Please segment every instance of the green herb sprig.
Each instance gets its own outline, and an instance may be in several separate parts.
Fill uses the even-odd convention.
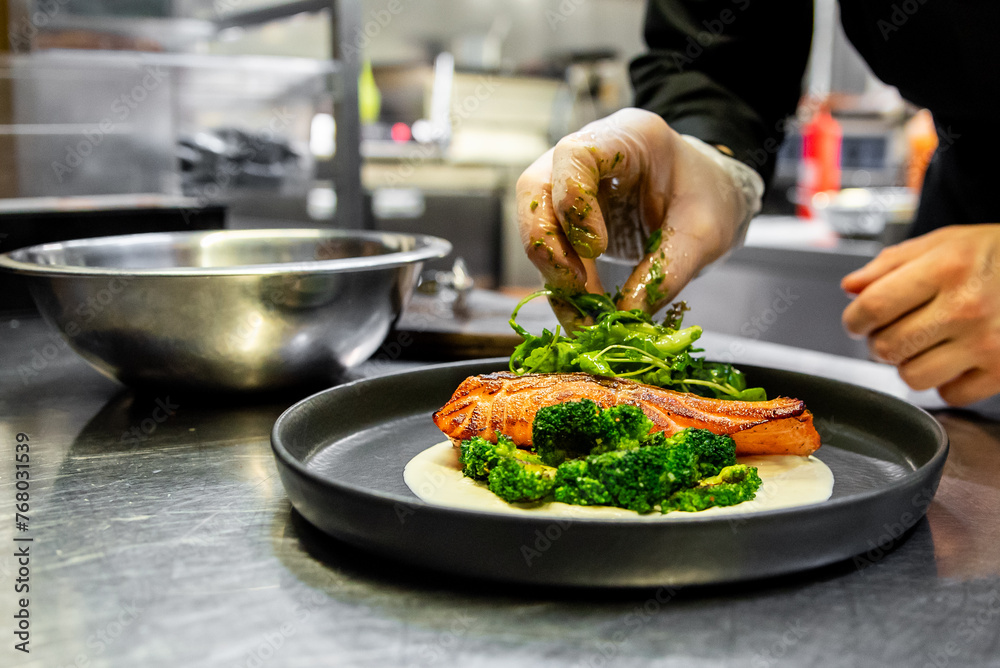
[[[747,388],[744,374],[730,364],[705,361],[694,354],[704,351],[692,346],[702,333],[702,329],[696,326],[681,328],[686,305],[681,302],[669,308],[664,324],[657,324],[641,310],[619,311],[610,295],[582,294],[568,295],[549,287],[526,296],[515,308],[509,321],[512,328],[523,340],[511,356],[509,366],[512,372],[521,375],[529,373],[586,372],[596,375],[630,379],[656,386],[713,398],[752,401],[767,400],[763,387]],[[595,324],[580,327],[571,337],[561,336],[559,327],[553,332],[546,329],[537,337],[515,322],[518,312],[525,303],[540,296],[556,297],[572,305],[582,316],[592,318]]]

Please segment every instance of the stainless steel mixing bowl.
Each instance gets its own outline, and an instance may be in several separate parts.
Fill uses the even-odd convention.
[[[0,268],[24,274],[40,312],[92,366],[129,385],[163,384],[209,390],[262,390],[329,378],[369,357],[380,345],[410,295],[424,260],[446,255],[452,249],[448,241],[430,236],[319,229],[275,229],[141,234],[78,240],[27,247],[0,256]]]

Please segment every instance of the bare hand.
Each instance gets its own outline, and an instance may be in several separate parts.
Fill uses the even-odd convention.
[[[859,296],[844,310],[843,323],[849,333],[867,337],[870,350],[878,358],[897,366],[902,379],[914,390],[936,389],[947,404],[964,405],[1000,393],[1000,224],[947,227],[884,249],[874,260],[841,280],[843,289]]]

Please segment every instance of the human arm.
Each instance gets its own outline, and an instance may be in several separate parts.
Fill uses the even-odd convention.
[[[623,288],[619,308],[639,308],[652,313],[669,302],[694,275],[740,240],[746,222],[756,211],[763,185],[749,169],[768,175],[784,128],[783,117],[794,110],[811,34],[811,2],[749,4],[747,0],[688,3],[672,1],[650,3],[646,33],[651,53],[636,60],[632,67],[637,102],[656,113],[633,109],[621,111],[565,138],[524,172],[517,185],[519,226],[525,250],[549,286],[572,292],[603,291],[592,260],[602,253],[639,264]],[[682,132],[733,153],[749,168],[734,170],[721,153],[691,139],[681,140]],[[580,315],[556,299],[552,304],[562,323],[571,329]],[[658,232],[661,246],[647,253],[646,243],[655,241]],[[701,51],[685,52],[692,41]]]
[[[954,405],[964,405],[1000,393],[1000,224],[983,224],[946,227],[884,249],[874,260],[841,280],[843,289],[856,297],[844,311],[843,324],[850,334],[867,338],[872,355],[898,367],[901,378],[915,391],[936,388],[943,400]]]
[[[726,146],[737,159],[756,169],[768,183],[773,173],[777,150],[785,136],[786,118],[794,113],[801,93],[801,86],[811,42],[814,4],[809,0],[771,0],[762,3],[749,0],[649,0],[644,30],[648,52],[634,59],[630,68],[636,106],[658,113],[676,132],[697,137],[709,144]]]

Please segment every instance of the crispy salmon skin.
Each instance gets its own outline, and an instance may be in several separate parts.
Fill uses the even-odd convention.
[[[456,390],[451,398],[433,417],[435,425],[455,443],[478,436],[495,442],[498,434],[509,436],[518,447],[531,447],[533,417],[540,408],[568,401],[591,399],[602,408],[623,404],[633,405],[641,409],[655,425],[652,431],[662,431],[669,435],[689,427],[708,429],[714,433],[729,435],[735,440],[737,456],[764,454],[809,455],[820,447],[820,437],[813,424],[813,420],[803,401],[784,397],[758,402],[717,400],[655,387],[626,379],[599,377],[584,373],[529,374],[520,376],[507,371],[468,377]]]

